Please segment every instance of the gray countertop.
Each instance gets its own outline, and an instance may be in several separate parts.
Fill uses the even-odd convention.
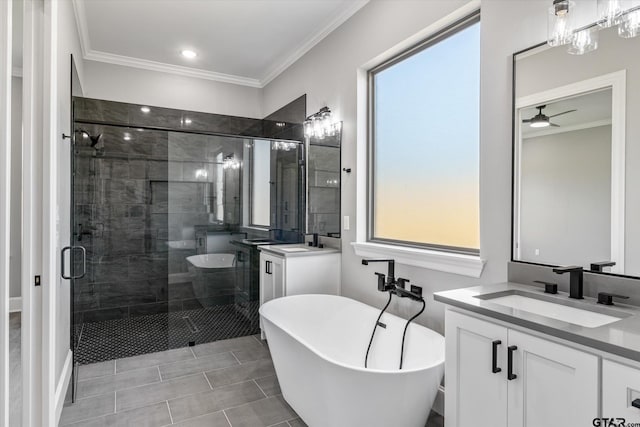
[[[259,246],[259,250],[280,256],[289,257],[299,257],[319,255],[338,253],[340,253],[340,250],[329,247],[320,248],[308,246],[307,244],[284,244],[282,245],[265,245]]]
[[[568,294],[563,292],[553,295],[544,293],[544,289],[515,283],[502,283],[493,285],[488,285],[438,292],[434,294],[434,299],[445,304],[463,309],[573,342],[640,362],[640,307],[626,305],[617,303],[613,306],[605,306],[598,304],[595,299],[589,298],[578,300],[568,298]],[[487,293],[520,291],[536,295],[539,299],[572,307],[584,309],[598,313],[622,317],[620,320],[602,326],[591,328],[549,318],[514,308],[493,303],[488,299],[479,298]]]

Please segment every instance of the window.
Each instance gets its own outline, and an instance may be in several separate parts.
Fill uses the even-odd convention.
[[[479,163],[480,17],[479,12],[457,23],[413,48],[369,71],[369,161],[368,242],[422,247],[444,251],[479,254]]]

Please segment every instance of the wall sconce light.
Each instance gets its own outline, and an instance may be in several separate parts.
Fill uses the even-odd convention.
[[[618,36],[625,38],[636,37],[640,32],[640,5],[629,7],[634,3],[627,0],[597,0],[597,21],[591,24],[577,29],[573,28],[573,18],[575,7],[575,2],[571,0],[554,0],[548,11],[548,31],[547,44],[552,47],[569,44],[568,53],[576,55],[581,55],[596,50],[598,46],[599,30],[612,27],[618,25]]]
[[[235,170],[239,169],[240,167],[240,163],[235,157],[232,153],[223,159],[223,168],[226,170],[230,169]]]
[[[334,121],[331,110],[325,106],[316,113],[308,117],[307,118],[304,123],[304,130],[305,136],[309,138],[313,137],[319,139],[323,139],[326,137],[331,137],[336,135],[341,129],[341,122],[337,121]]]
[[[272,149],[274,150],[287,151],[287,152],[292,150],[296,148],[297,144],[292,142],[278,141],[274,141],[272,144]]]

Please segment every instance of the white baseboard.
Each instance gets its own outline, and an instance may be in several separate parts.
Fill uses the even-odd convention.
[[[73,355],[71,350],[69,350],[66,357],[60,380],[56,386],[55,398],[56,418],[56,422],[59,422],[63,408],[70,381],[73,368]]]
[[[10,313],[15,312],[21,312],[22,308],[22,298],[20,297],[11,297],[9,300],[9,311]]]
[[[443,386],[441,385],[440,384],[436,398],[432,407],[432,410],[442,416],[444,416],[445,391]]]

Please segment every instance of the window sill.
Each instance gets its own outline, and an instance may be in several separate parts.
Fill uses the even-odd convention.
[[[393,258],[397,263],[412,266],[455,274],[471,277],[479,278],[483,270],[485,262],[478,256],[452,253],[393,245],[367,242],[353,242],[352,245],[357,256],[366,257],[384,257]]]

